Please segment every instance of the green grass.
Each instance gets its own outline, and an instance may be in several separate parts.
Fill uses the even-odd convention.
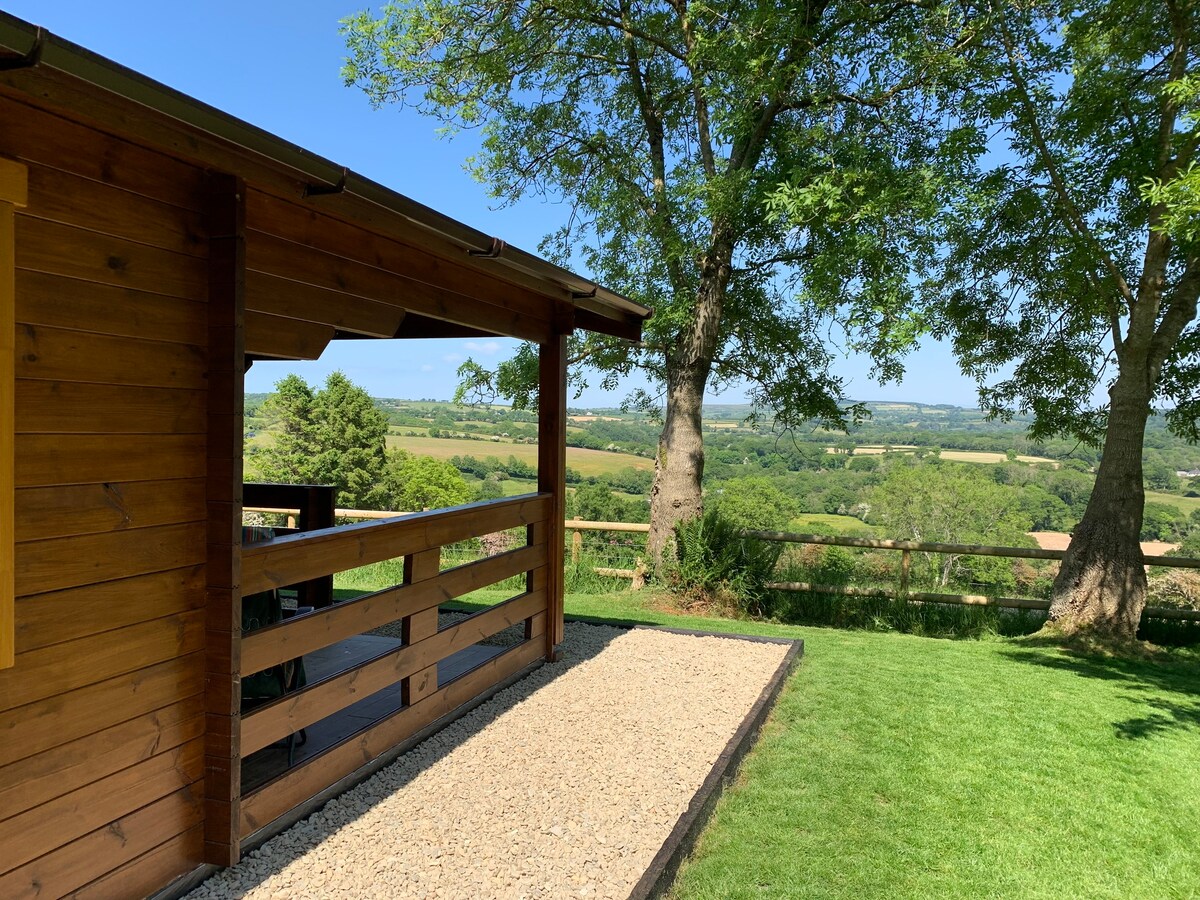
[[[1146,502],[1155,502],[1175,506],[1185,513],[1189,514],[1200,507],[1200,497],[1186,497],[1174,494],[1154,491],[1145,491]]]
[[[416,454],[448,459],[456,455],[470,455],[480,459],[490,455],[505,459],[510,455],[534,466],[537,460],[537,445],[501,441],[436,438],[421,436],[411,437],[388,435],[386,441],[389,448],[400,448]],[[568,466],[584,476],[613,474],[627,468],[653,470],[653,460],[631,454],[572,447],[566,449]]]
[[[661,624],[705,630],[804,638],[807,651],[734,785],[726,793],[670,894],[676,900],[741,898],[1108,897],[1200,897],[1194,854],[1200,840],[1200,663],[1196,651],[1175,651],[1151,662],[1075,655],[1028,640],[942,640],[887,632],[855,631],[674,615],[652,592],[567,595],[567,617],[592,622]],[[481,590],[454,605],[471,610],[503,600],[511,590]]]
[[[1194,854],[1200,837],[1200,666],[1194,651],[1174,653],[1160,661],[1127,661],[1072,655],[1027,641],[949,641],[889,633],[856,632],[671,615],[655,608],[649,595],[568,596],[568,616],[805,638],[807,651],[734,788],[727,793],[671,894],[678,900],[757,897],[1200,897]]]

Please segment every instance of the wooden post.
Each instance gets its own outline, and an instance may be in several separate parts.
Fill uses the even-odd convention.
[[[298,527],[305,531],[321,529],[332,527],[335,523],[336,487],[327,485],[309,485],[303,491]],[[319,609],[331,606],[333,601],[333,574],[313,579],[301,585],[298,594],[301,605],[312,606]]]
[[[911,557],[911,551],[907,549],[903,549],[901,558],[900,589],[901,595],[907,594],[909,588]]]
[[[577,528],[572,530],[572,563],[577,566],[581,561],[582,544],[582,531]],[[573,521],[582,521],[582,517],[576,516]]]
[[[547,592],[546,659],[554,662],[557,646],[563,639],[563,602],[565,554],[565,471],[567,334],[561,334],[540,346],[539,361],[538,492],[551,494],[553,498],[547,526]]]
[[[14,523],[15,431],[15,279],[16,208],[27,206],[27,167],[12,160],[0,159],[0,561],[0,669],[13,666],[15,662],[15,529]]]
[[[244,183],[234,176],[213,173],[208,180],[209,277],[208,346],[207,601],[206,614],[205,861],[230,866],[240,859],[241,760],[240,756],[241,534],[243,487],[244,317],[245,290]]]
[[[440,570],[440,547],[406,556],[404,566],[404,585],[414,584],[436,577]],[[402,701],[406,706],[415,703],[436,691],[438,686],[436,662],[430,666],[402,679],[401,686]],[[413,644],[432,636],[438,631],[438,608],[434,607],[402,618],[402,637],[405,644]]]

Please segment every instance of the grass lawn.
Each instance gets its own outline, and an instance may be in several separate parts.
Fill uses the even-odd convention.
[[[1180,509],[1184,514],[1189,514],[1200,507],[1200,497],[1187,497],[1174,494],[1152,491],[1146,491],[1146,502],[1155,502],[1174,506]]]
[[[805,638],[806,653],[734,788],[729,789],[671,895],[677,899],[757,897],[1200,897],[1200,873],[1195,865],[1200,836],[1200,663],[1192,652],[1156,663],[1081,657],[1020,641],[951,641],[888,633],[858,632],[670,616],[629,595],[569,595],[567,615]]]

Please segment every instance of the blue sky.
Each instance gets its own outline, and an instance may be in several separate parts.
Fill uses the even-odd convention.
[[[338,19],[365,6],[352,0],[208,0],[198,3],[133,0],[4,0],[3,9],[330,159],[511,244],[533,251],[562,214],[559,206],[530,200],[509,209],[494,209],[483,187],[463,172],[462,161],[476,149],[470,134],[447,141],[436,137],[436,122],[405,109],[372,110],[360,91],[344,87],[338,72],[345,52],[338,33]],[[337,368],[376,396],[449,399],[455,387],[454,369],[470,355],[485,364],[502,359],[513,345],[510,341],[357,341],[332,344],[321,360],[311,363],[256,363],[247,376],[246,391],[265,391],[291,370],[316,383]],[[866,360],[846,359],[837,367],[854,399],[904,400],[972,406],[977,401],[972,383],[960,375],[948,348],[929,342],[911,357],[903,384],[880,386],[869,380]],[[592,388],[575,404],[596,406],[617,405],[633,384],[611,393]],[[715,399],[732,404],[744,400],[738,391],[730,390]]]

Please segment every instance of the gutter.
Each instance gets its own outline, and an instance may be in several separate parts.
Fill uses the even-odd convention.
[[[550,262],[467,225],[286,140],[191,97],[10,14],[0,11],[0,54],[0,71],[26,68],[47,67],[89,83],[227,141],[296,171],[310,186],[307,194],[347,193],[374,204],[456,244],[472,256],[495,259],[500,264],[564,287],[576,298],[591,298],[603,305],[643,320],[652,316],[652,310]]]

